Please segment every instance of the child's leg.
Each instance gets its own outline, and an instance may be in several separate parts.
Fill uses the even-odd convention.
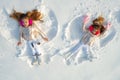
[[[86,47],[86,51],[87,57],[86,57],[89,61],[93,61],[92,60],[97,58],[96,53],[95,54],[92,50],[92,47],[88,45]]]
[[[85,45],[82,43],[80,43],[76,50],[72,53],[71,52],[71,56],[70,54],[66,59],[67,64],[70,63],[68,64],[72,63],[77,64],[78,63],[78,59],[79,59],[81,55],[81,51],[80,53],[82,47]]]
[[[29,44],[31,48],[33,55],[33,59],[32,64],[34,64],[34,62],[38,61],[38,63],[39,65],[41,61],[39,57],[41,54],[39,50],[38,44],[39,46],[40,44],[41,43],[34,41],[30,41]]]
[[[86,44],[88,40],[87,41],[88,36],[89,38],[88,33],[85,33],[82,38],[81,41],[82,43]]]
[[[74,59],[77,55],[83,44],[84,43],[79,42],[71,51],[70,53],[72,54],[68,55],[66,59],[69,59],[74,57]]]
[[[41,62],[40,55],[41,57],[41,54],[39,49],[39,45],[40,45],[38,42],[35,48],[36,54],[37,55],[36,58],[38,62],[39,66]]]
[[[94,44],[96,37],[91,37],[89,42],[88,43],[89,46],[92,46]]]
[[[92,54],[90,48],[90,46],[88,45],[84,45],[83,49],[84,51],[82,58],[83,56],[85,60],[89,60],[92,61]]]
[[[33,55],[33,58],[31,63],[32,65],[36,62],[38,62],[39,66],[40,65],[41,59],[40,58],[40,54],[35,53],[37,54]]]
[[[38,39],[34,40],[29,41],[29,44],[32,50],[33,54],[34,56],[35,54],[36,53],[40,54],[39,46],[40,44],[40,40]]]
[[[34,41],[29,41],[29,45],[32,51],[32,54],[35,55],[36,51],[35,50]]]

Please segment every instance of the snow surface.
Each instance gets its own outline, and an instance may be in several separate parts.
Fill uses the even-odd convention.
[[[86,0],[88,1],[82,0],[23,0],[25,1],[19,0],[1,0],[0,7],[0,20],[1,18],[0,25],[0,80],[49,80],[102,80],[120,80],[120,65],[119,61],[120,57],[119,51],[120,43],[119,33],[120,27],[119,29],[120,21],[120,0]],[[79,39],[80,38],[79,33],[80,33],[78,29],[80,29],[82,16],[87,13],[91,13],[91,19],[93,19],[99,15],[103,15],[107,21],[112,23],[112,26],[107,35],[106,37],[101,40],[101,48],[99,52],[99,58],[91,62],[87,61],[84,61],[83,63],[76,65],[67,65],[64,61],[64,57],[61,56],[61,52],[62,52],[68,48],[72,47],[72,45],[76,45],[76,43]],[[45,22],[43,23],[37,24],[44,30],[47,35],[49,39],[49,42],[42,42],[41,49],[43,54],[41,57],[42,62],[40,66],[36,65],[32,66],[28,64],[30,60],[28,56],[24,56],[21,58],[16,56],[17,52],[16,45],[18,37],[18,26],[17,22],[12,19],[8,16],[11,12],[13,8],[19,11],[25,12],[36,8],[41,11],[44,15],[44,18]],[[68,31],[75,32],[72,34]]]

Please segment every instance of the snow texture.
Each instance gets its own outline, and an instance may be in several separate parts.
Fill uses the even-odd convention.
[[[76,80],[120,80],[120,65],[119,61],[120,57],[119,51],[120,43],[120,37],[119,39],[120,33],[120,27],[119,29],[120,21],[120,1],[118,0],[86,0],[88,1],[80,0],[23,0],[25,1],[17,0],[1,0],[0,7],[0,20],[1,18],[0,25],[0,80],[27,80],[25,79],[32,80]],[[34,64],[36,65],[31,65],[33,58],[30,47],[28,45],[29,43],[27,42],[23,45],[19,47],[16,44],[18,40],[18,27],[19,29],[17,22],[9,17],[9,14],[12,12],[13,8],[18,11],[25,12],[33,9],[37,9],[43,13],[44,14],[43,23],[38,22],[37,24],[39,27],[41,29],[46,33],[50,41],[46,42],[44,42],[41,38],[41,44],[39,47],[41,55],[40,56],[40,65]],[[91,54],[88,53],[88,45],[81,44],[80,41],[83,35],[82,27],[83,17],[86,13],[91,15],[90,20],[87,25],[88,26],[91,24],[92,20],[101,15],[106,19],[105,25],[107,22],[111,22],[112,26],[111,27],[107,32],[106,30],[105,36],[101,37],[101,38],[96,40],[95,44],[91,48],[93,53],[91,58]],[[18,57],[20,47],[22,50],[26,49],[27,51],[22,55]]]

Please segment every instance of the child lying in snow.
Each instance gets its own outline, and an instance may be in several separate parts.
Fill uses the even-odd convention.
[[[83,30],[85,33],[81,40],[84,44],[88,44],[88,45],[92,46],[92,45],[94,42],[96,38],[97,37],[98,37],[102,36],[105,32],[111,25],[110,23],[106,24],[108,25],[106,26],[103,25],[104,21],[104,18],[101,16],[100,16],[94,20],[93,19],[93,24],[91,25],[87,28],[85,26],[89,19],[89,17],[87,16],[85,16],[83,24]]]
[[[87,14],[84,18],[83,23],[83,28],[82,26],[83,30],[83,36],[78,44],[74,46],[71,50],[67,51],[67,54],[66,52],[65,57],[67,61],[67,63],[71,63],[71,60],[75,62],[76,63],[82,62],[80,61],[84,56],[85,58],[83,59],[87,59],[91,61],[92,59],[97,57],[97,56],[96,52],[95,54],[94,51],[91,50],[91,47],[94,43],[96,38],[101,37],[103,36],[107,29],[108,30],[110,28],[111,24],[109,23],[108,22],[107,26],[103,26],[104,20],[105,19],[101,16],[100,16],[94,20],[93,21],[92,25],[91,25],[87,28],[86,29],[86,25],[89,19],[89,17]],[[81,49],[85,51],[82,52],[84,52],[83,54],[79,53],[79,52]]]
[[[18,21],[18,22],[20,25],[20,33],[18,45],[22,44],[21,43],[21,38],[24,38],[26,40],[31,40],[35,39],[39,37],[40,34],[42,38],[46,41],[48,41],[48,39],[44,33],[36,26],[35,21],[39,21],[37,20],[43,21],[41,20],[42,18],[42,14],[36,10],[34,10],[30,12],[28,11],[26,14],[24,13],[14,11],[10,16],[11,17]]]
[[[19,29],[19,40],[17,44],[18,46],[22,44],[22,39],[27,40],[25,41],[29,42],[30,47],[32,44],[31,50],[32,48],[33,55],[37,55],[33,52],[35,52],[39,53],[35,47],[33,46],[33,42],[34,42],[39,38],[39,34],[41,36],[43,40],[48,41],[48,39],[44,33],[37,27],[39,26],[36,26],[35,21],[42,21],[42,17],[43,17],[41,13],[36,10],[29,11],[26,13],[16,12],[14,9],[14,12],[9,16],[11,17],[16,20],[17,20],[20,26]]]

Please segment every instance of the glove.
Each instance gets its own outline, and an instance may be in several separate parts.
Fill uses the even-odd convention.
[[[90,15],[85,15],[83,21],[84,24],[87,24],[90,18]]]
[[[112,25],[109,21],[106,26],[107,31],[108,30],[108,28],[109,30]]]

